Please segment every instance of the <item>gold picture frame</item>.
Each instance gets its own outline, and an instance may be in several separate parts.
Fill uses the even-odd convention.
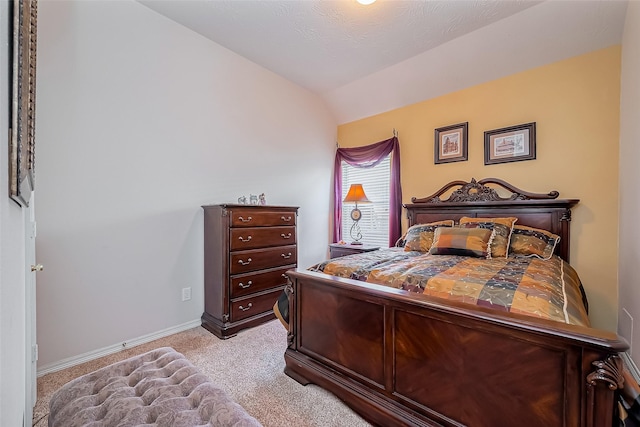
[[[12,40],[11,47],[12,51],[11,86],[10,91],[12,100],[9,137],[9,193],[11,198],[21,206],[28,207],[32,192],[35,185],[35,104],[37,28],[37,0],[13,0],[11,4],[13,17],[11,34]]]

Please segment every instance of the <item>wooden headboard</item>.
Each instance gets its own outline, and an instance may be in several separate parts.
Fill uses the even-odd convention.
[[[452,181],[430,196],[423,198],[412,197],[412,203],[403,205],[407,210],[409,225],[424,223],[447,219],[459,220],[462,216],[475,217],[498,217],[513,216],[518,218],[517,224],[543,229],[560,236],[560,241],[556,248],[555,253],[568,262],[570,251],[570,234],[571,208],[578,203],[579,199],[558,199],[559,193],[554,190],[546,194],[525,192],[502,180],[494,178],[487,178],[479,181],[473,179],[469,182],[461,181]],[[500,196],[496,190],[485,184],[496,184],[511,194],[506,197]],[[457,187],[446,200],[441,200],[440,196]]]

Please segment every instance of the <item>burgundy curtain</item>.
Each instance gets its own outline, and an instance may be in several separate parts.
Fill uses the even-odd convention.
[[[334,175],[334,230],[333,237],[335,243],[342,239],[341,223],[342,211],[342,176],[341,165],[343,161],[354,167],[369,168],[378,164],[391,153],[392,157],[391,162],[389,227],[389,247],[394,246],[396,242],[401,236],[401,226],[402,196],[400,178],[400,155],[398,138],[394,136],[390,139],[362,147],[348,148],[338,148],[335,156]]]

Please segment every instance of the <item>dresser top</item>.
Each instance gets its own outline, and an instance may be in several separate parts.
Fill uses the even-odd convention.
[[[222,203],[224,204],[206,205],[201,206],[203,209],[210,208],[231,208],[266,209],[266,210],[273,209],[280,209],[297,210],[300,208],[296,206],[289,206],[267,205],[255,205],[249,204],[227,203]]]

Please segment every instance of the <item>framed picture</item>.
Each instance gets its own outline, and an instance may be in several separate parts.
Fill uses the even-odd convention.
[[[526,160],[531,160],[536,158],[536,122],[524,124],[484,132],[484,151],[485,165]]]
[[[11,85],[10,90],[12,100],[9,137],[9,177],[10,197],[22,206],[28,206],[31,194],[34,187],[35,121],[36,46],[37,10],[37,0],[13,0],[11,4],[13,11],[12,29],[11,33],[12,51]]]
[[[434,160],[435,164],[447,163],[468,160],[468,122],[458,124],[435,129]]]

